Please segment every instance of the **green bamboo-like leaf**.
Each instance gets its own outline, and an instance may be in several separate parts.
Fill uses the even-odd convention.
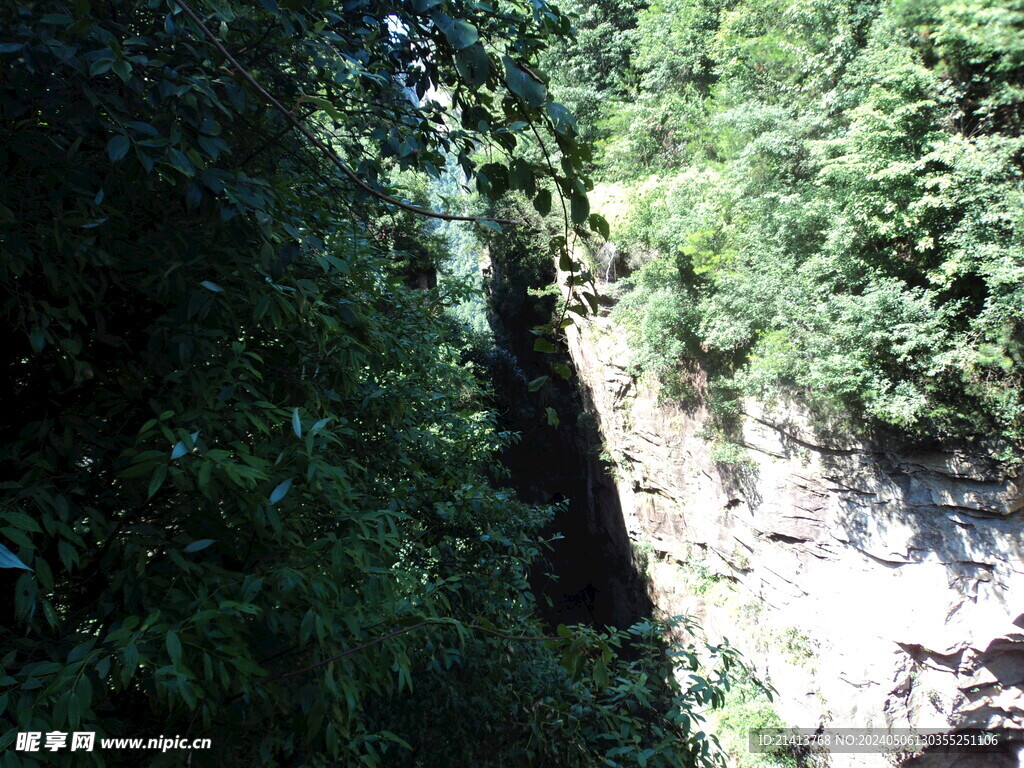
[[[269,497],[270,504],[276,504],[284,498],[290,490],[292,483],[292,479],[290,478],[276,485]]]
[[[165,639],[166,648],[172,664],[176,665],[181,662],[182,652],[182,646],[180,641],[175,632],[171,631],[167,635]]]
[[[150,481],[147,494],[147,498],[152,498],[157,492],[163,484],[166,479],[168,472],[168,466],[165,464],[159,464],[154,471]],[[173,453],[171,458],[174,458]]]
[[[25,565],[12,551],[2,544],[0,544],[0,568],[11,569],[20,569],[28,571],[32,570],[29,566]]]

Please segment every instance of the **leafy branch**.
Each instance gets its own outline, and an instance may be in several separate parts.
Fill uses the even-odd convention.
[[[250,72],[233,56],[188,4],[185,0],[173,0],[201,31],[203,35],[247,82],[297,130],[307,139],[351,181],[364,192],[388,204],[421,216],[448,221],[462,221],[478,223],[489,222],[510,225],[520,225],[522,221],[506,219],[460,215],[437,212],[410,204],[375,189],[361,178],[325,143],[314,134],[298,117],[267,90],[257,82]]]

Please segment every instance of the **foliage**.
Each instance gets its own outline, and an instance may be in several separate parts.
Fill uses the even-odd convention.
[[[811,760],[801,759],[784,748],[775,748],[763,753],[751,753],[749,745],[749,733],[755,729],[783,729],[787,727],[779,717],[772,704],[772,697],[763,686],[756,682],[748,673],[738,679],[733,689],[733,694],[724,708],[713,717],[713,724],[721,739],[723,748],[739,768],[794,768],[815,765]]]
[[[712,392],[802,399],[822,418],[862,430],[881,429],[921,435],[995,436],[1013,445],[1024,437],[1021,363],[1024,338],[1022,156],[1021,33],[1024,12],[1018,3],[949,3],[939,0],[808,3],[756,0],[724,4],[676,0],[652,4],[640,13],[634,33],[635,92],[620,101],[609,91],[604,115],[622,131],[605,142],[599,173],[628,183],[629,212],[616,211],[617,239],[634,253],[633,291],[617,310],[637,350],[637,363],[666,381],[684,379],[691,361],[701,361]]]
[[[499,657],[473,670],[454,668],[425,679],[421,695],[387,714],[387,722],[437,722],[438,727],[425,736],[426,747],[415,765],[447,766],[455,762],[475,765],[660,766],[720,765],[717,744],[702,728],[705,710],[723,705],[727,680],[736,664],[736,652],[729,646],[696,645],[692,639],[697,627],[679,617],[670,622],[643,621],[626,630],[601,634],[582,628],[558,627],[558,635],[564,639],[561,659],[550,651],[558,649],[554,640],[524,649],[515,642],[489,643],[487,651]],[[480,709],[494,706],[495,686],[505,690],[512,703],[505,720]],[[431,709],[440,697],[444,702],[448,719],[441,721]],[[664,636],[678,636],[678,642],[666,647]],[[480,744],[481,734],[486,734],[486,744]],[[629,654],[620,653],[628,644]]]
[[[411,209],[430,202],[419,176],[440,177],[450,158],[485,197],[519,188],[542,210],[564,195],[576,226],[586,224],[584,157],[567,116],[530,64],[566,20],[545,2],[378,1],[195,5],[210,35],[187,18],[182,0],[17,3],[0,3],[0,281],[9,341],[3,353],[0,532],[0,712],[5,765],[136,764],[139,755],[113,751],[34,753],[9,749],[17,731],[94,731],[102,737],[212,736],[213,751],[145,756],[152,765],[427,765],[442,762],[438,735],[458,721],[480,726],[457,734],[468,763],[483,765],[694,765],[713,758],[688,709],[721,701],[721,680],[696,675],[679,689],[649,627],[635,628],[639,658],[609,656],[624,640],[581,629],[543,643],[525,576],[549,510],[524,507],[494,488],[494,454],[513,437],[497,433],[477,381],[453,342],[447,311],[467,295],[457,284],[422,291],[409,284],[446,254],[443,236]],[[300,117],[315,142],[260,96],[209,37],[233,54],[254,79]],[[520,149],[543,139],[556,171]],[[473,738],[488,729],[502,735],[492,744]]]
[[[599,0],[592,2],[568,1],[561,6],[573,19],[575,34],[559,39],[543,56],[544,67],[552,74],[552,86],[557,96],[571,108],[577,119],[582,137],[591,140],[607,133],[599,125],[603,111],[603,100],[610,93],[624,95],[631,76],[631,54],[634,47],[634,31],[643,3],[632,0]]]

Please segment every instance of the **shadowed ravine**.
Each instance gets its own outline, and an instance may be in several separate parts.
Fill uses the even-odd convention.
[[[509,484],[523,502],[534,504],[559,503],[559,511],[543,532],[544,538],[560,537],[533,569],[531,580],[541,614],[550,625],[579,623],[626,628],[652,611],[644,577],[635,566],[616,485],[600,458],[601,438],[591,416],[586,411],[576,375],[565,380],[553,375],[550,384],[537,393],[529,391],[528,381],[551,372],[552,355],[533,351],[530,331],[550,310],[550,297],[537,298],[518,291],[514,312],[506,304],[525,280],[522,262],[512,260],[504,269],[500,259],[494,259],[488,279],[489,318],[498,348],[490,363],[499,410],[500,429],[521,433],[520,441],[506,450],[502,458],[510,473]],[[549,425],[544,414],[550,406],[558,415],[559,425]],[[559,353],[564,363],[571,364],[567,353]]]

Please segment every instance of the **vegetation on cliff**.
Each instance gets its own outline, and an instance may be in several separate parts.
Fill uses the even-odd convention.
[[[725,418],[741,396],[800,399],[825,419],[868,430],[879,428],[926,436],[998,437],[1011,444],[1024,438],[1024,159],[1024,45],[1024,5],[1014,0],[837,0],[809,3],[774,0],[605,0],[570,4],[581,12],[581,34],[553,56],[564,63],[556,93],[582,112],[581,126],[598,141],[596,206],[611,218],[617,243],[630,253],[632,290],[617,310],[632,335],[640,367],[654,372],[684,396],[687,364],[697,359],[708,370],[714,405]]]

